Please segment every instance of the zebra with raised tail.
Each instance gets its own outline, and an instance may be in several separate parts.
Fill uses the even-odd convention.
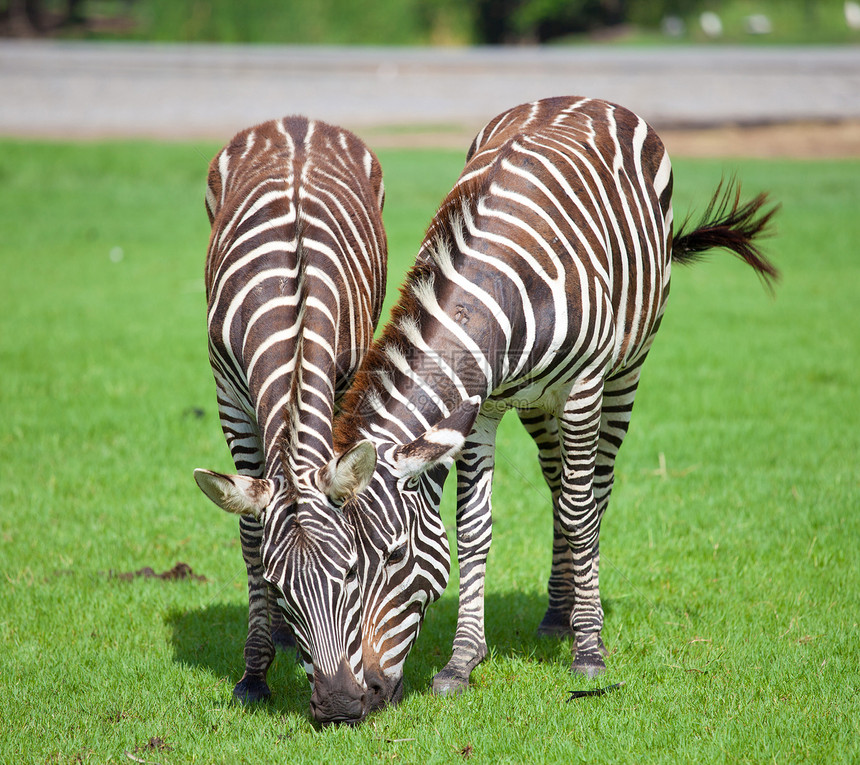
[[[359,720],[367,713],[366,692],[361,659],[361,635],[354,615],[361,611],[356,579],[344,581],[327,570],[355,566],[354,532],[339,513],[321,516],[295,505],[317,470],[333,458],[332,425],[335,408],[371,342],[384,297],[387,247],[381,216],[384,198],[381,168],[376,157],[352,132],[303,117],[287,117],[243,130],[210,163],[206,203],[212,229],[205,269],[210,364],[215,378],[221,425],[238,474],[232,476],[196,469],[195,478],[201,489],[220,507],[240,515],[240,539],[248,576],[249,628],[244,652],[245,672],[233,692],[242,701],[254,701],[271,694],[265,680],[277,644],[287,644],[293,630],[312,686],[311,711],[318,721]]]
[[[438,515],[438,498],[451,458],[457,458],[457,534],[460,575],[460,605],[452,658],[433,680],[434,691],[459,692],[487,651],[484,633],[484,573],[491,537],[491,488],[496,427],[505,409],[514,408],[537,443],[544,476],[553,496],[554,544],[547,611],[539,631],[575,634],[573,670],[592,677],[605,669],[599,589],[599,530],[613,484],[615,458],[626,434],[642,367],[665,310],[672,262],[688,263],[710,248],[727,247],[769,280],[778,274],[753,244],[772,218],[764,195],[741,205],[738,188],[718,188],[698,228],[672,236],[672,170],[663,143],[644,121],[620,106],[582,98],[556,98],[519,106],[493,119],[474,139],[463,174],[433,220],[389,325],[364,362],[335,429],[336,448],[345,455],[369,441],[379,456],[376,470],[355,514],[365,563],[365,646],[377,636],[397,634],[401,650],[390,644],[376,665],[365,650],[365,676],[383,675],[390,693],[397,689],[403,659],[421,624],[387,593],[406,583],[407,601],[428,601],[437,595],[448,549],[443,532],[434,538],[413,534],[416,527],[430,528]],[[407,541],[396,568],[366,549],[399,550]],[[425,593],[417,594],[422,572],[430,572]],[[384,518],[389,534],[380,538],[376,518]]]

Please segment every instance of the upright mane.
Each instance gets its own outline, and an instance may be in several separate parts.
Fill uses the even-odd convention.
[[[397,373],[390,354],[408,356],[412,348],[403,331],[403,325],[409,323],[420,327],[422,308],[415,292],[423,286],[432,288],[443,280],[440,257],[455,255],[457,234],[462,231],[466,220],[475,217],[480,201],[488,192],[494,172],[502,155],[501,151],[487,167],[475,174],[470,172],[472,162],[467,164],[459,181],[444,199],[426,230],[415,264],[408,271],[400,288],[400,295],[381,336],[374,341],[359,368],[352,385],[344,397],[340,414],[335,420],[333,438],[336,453],[343,453],[359,441],[368,415],[377,410],[386,393],[385,382]]]

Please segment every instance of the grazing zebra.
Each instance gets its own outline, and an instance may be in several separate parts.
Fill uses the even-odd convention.
[[[711,247],[732,250],[767,280],[778,274],[752,243],[772,218],[764,194],[742,206],[738,190],[717,188],[699,228],[672,234],[672,170],[662,142],[644,121],[621,106],[582,98],[554,98],[516,107],[495,118],[476,136],[460,179],[435,216],[385,332],[368,354],[346,399],[335,433],[336,452],[346,455],[372,444],[379,458],[374,475],[354,479],[370,486],[354,503],[364,586],[365,675],[371,690],[397,697],[402,664],[420,628],[422,609],[445,588],[449,546],[438,516],[439,495],[452,458],[457,458],[457,534],[460,577],[460,605],[452,658],[432,682],[436,692],[451,693],[467,688],[470,671],[485,657],[483,578],[491,536],[491,488],[496,428],[504,412],[513,407],[536,442],[543,473],[553,497],[554,540],[548,608],[538,631],[575,634],[573,670],[591,677],[603,671],[602,610],[598,586],[599,528],[613,486],[615,457],[626,434],[643,363],[660,324],[668,295],[671,262],[689,263]]]
[[[315,472],[333,457],[331,428],[335,408],[371,342],[384,297],[387,245],[381,217],[384,196],[381,169],[376,157],[352,132],[302,117],[288,117],[243,130],[211,161],[206,202],[212,229],[205,271],[210,361],[215,378],[221,425],[239,475],[194,471],[199,487],[220,507],[240,515],[240,534],[249,587],[249,627],[245,650],[245,673],[233,691],[243,702],[269,696],[266,674],[274,655],[273,641],[283,644],[290,635],[283,616],[296,637],[312,687],[311,710],[317,721],[358,720],[367,712],[359,629],[339,629],[356,620],[343,617],[360,611],[359,589],[354,577],[345,581],[329,572],[355,566],[354,532],[339,513],[296,512],[295,501],[310,490]]]

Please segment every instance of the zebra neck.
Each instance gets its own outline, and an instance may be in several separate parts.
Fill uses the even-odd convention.
[[[288,467],[294,472],[303,468],[320,468],[334,456],[332,429],[334,410],[336,375],[336,345],[337,327],[323,334],[306,331],[307,326],[322,327],[319,317],[307,316],[314,311],[304,310],[302,320],[303,327],[296,355],[295,369],[291,382],[289,413],[290,427],[287,451]]]
[[[492,385],[492,375],[485,370],[486,356],[475,354],[462,346],[449,342],[444,347],[434,348],[425,341],[417,342],[417,338],[395,337],[388,330],[385,336],[375,345],[344,402],[343,412],[336,422],[334,438],[336,451],[342,452],[363,438],[408,443],[445,418],[467,399],[477,396],[485,400]]]

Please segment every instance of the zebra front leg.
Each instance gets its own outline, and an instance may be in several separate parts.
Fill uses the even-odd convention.
[[[491,493],[494,462],[495,435],[499,420],[480,415],[457,463],[457,540],[459,579],[459,603],[457,627],[453,645],[452,657],[444,668],[433,677],[432,686],[433,692],[443,695],[455,695],[468,689],[471,671],[484,659],[487,653],[484,624],[484,585],[487,557],[491,544],[492,530]]]
[[[570,624],[575,637],[574,658],[571,671],[593,677],[605,671],[601,633],[603,622],[603,612],[599,590],[599,572],[598,567],[600,518],[593,488],[595,464],[600,430],[603,383],[602,379],[579,383],[566,403],[560,422],[563,464],[561,492],[558,505],[558,525],[569,546],[572,560],[574,600]]]
[[[573,606],[573,564],[568,542],[561,530],[558,520],[558,502],[561,486],[562,462],[557,418],[553,415],[539,410],[518,410],[518,415],[522,424],[537,445],[539,461],[544,479],[550,491],[553,516],[553,535],[552,564],[548,584],[549,601],[547,610],[537,629],[538,634],[564,637],[572,634],[570,623]]]
[[[269,585],[268,592],[268,605],[270,617],[270,627],[271,637],[276,650],[286,651],[295,649],[297,647],[294,634],[286,621],[283,611],[277,602],[277,590],[273,587]]]
[[[261,556],[263,528],[260,522],[249,516],[241,516],[239,524],[241,550],[247,573],[249,601],[248,631],[244,649],[245,671],[233,691],[234,697],[244,703],[249,703],[270,697],[270,691],[266,682],[266,675],[274,654],[269,615],[278,608],[268,585],[263,578],[264,571]],[[218,394],[217,398],[222,429],[238,473],[254,478],[262,477],[264,456],[258,428],[254,419],[247,414],[247,408],[225,383],[218,380],[216,375]]]
[[[260,551],[263,531],[261,523],[243,515],[240,519],[240,540],[248,577],[249,610],[248,631],[244,649],[245,670],[243,676],[234,688],[233,694],[240,702],[249,703],[267,698],[271,695],[266,680],[267,671],[273,660],[275,651],[269,620],[269,587],[263,578],[263,565]]]

